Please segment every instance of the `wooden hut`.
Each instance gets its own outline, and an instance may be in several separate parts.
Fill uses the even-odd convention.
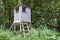
[[[31,9],[25,5],[23,5],[16,7],[14,10],[14,23],[21,22],[26,22],[30,23],[31,21]]]
[[[20,5],[15,8],[14,9],[14,23],[13,21],[14,26],[14,30],[16,30],[16,28],[15,24],[20,24],[20,31],[25,31],[24,29],[25,26],[27,28],[26,32],[27,31],[29,31],[29,27],[31,23],[31,8],[25,5]]]

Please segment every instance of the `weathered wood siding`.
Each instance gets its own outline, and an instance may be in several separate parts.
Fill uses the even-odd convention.
[[[21,16],[23,22],[31,22],[31,12],[30,8],[26,8],[26,12],[22,12],[21,14],[22,18]]]
[[[16,9],[14,9],[14,23],[21,22],[20,17],[21,19],[20,15],[22,15],[20,13],[16,13]]]
[[[22,22],[20,21],[25,22],[31,22],[31,9],[30,8],[26,8],[26,12],[22,12],[22,6],[20,6],[19,9],[19,13],[16,13],[16,10],[14,10],[14,21],[17,22]]]

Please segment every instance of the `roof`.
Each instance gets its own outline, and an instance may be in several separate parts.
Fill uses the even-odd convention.
[[[15,7],[13,8],[17,8],[21,6],[25,6],[27,8],[31,8],[26,5],[18,5]]]

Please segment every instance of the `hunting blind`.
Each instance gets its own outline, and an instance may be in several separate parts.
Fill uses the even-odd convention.
[[[31,23],[31,10],[28,6],[24,5],[20,5],[15,8],[14,9],[14,22],[13,23],[14,27],[14,31],[16,31],[16,24],[20,24],[20,31],[29,31],[29,27]],[[24,29],[26,26],[27,30]],[[11,28],[10,27],[10,29],[11,29]]]

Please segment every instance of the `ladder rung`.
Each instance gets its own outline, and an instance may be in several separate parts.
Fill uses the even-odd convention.
[[[25,31],[29,31],[27,30],[22,30]]]

